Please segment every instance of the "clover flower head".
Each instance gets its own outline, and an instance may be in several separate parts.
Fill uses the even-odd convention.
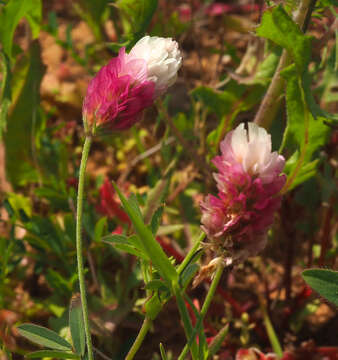
[[[242,123],[234,130],[228,133],[220,145],[221,155],[214,157],[213,162],[219,171],[214,175],[218,190],[218,196],[209,195],[201,203],[202,219],[201,217],[202,228],[211,240],[215,251],[228,254],[236,260],[242,260],[247,257],[257,254],[265,246],[267,230],[272,225],[275,211],[279,208],[281,201],[280,191],[285,183],[286,177],[282,172],[285,161],[283,157],[276,152],[271,152],[271,137],[265,130],[253,123],[249,123],[247,130]]]
[[[103,66],[89,84],[83,106],[83,116],[89,129],[120,130],[126,130],[141,119],[143,110],[152,105],[155,99],[166,91],[168,87],[175,82],[182,59],[176,42],[169,38],[163,38],[146,36],[137,42],[128,55],[124,47],[120,49],[118,56],[112,59],[107,65]]]

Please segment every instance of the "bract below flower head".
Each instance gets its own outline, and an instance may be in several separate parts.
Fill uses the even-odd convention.
[[[90,131],[97,129],[109,130],[122,130],[127,129],[140,120],[143,110],[152,105],[155,99],[166,91],[169,86],[176,80],[178,70],[181,64],[181,58],[177,43],[171,39],[145,36],[132,49],[127,55],[125,48],[121,48],[117,57],[113,59],[99,71],[89,84],[83,106],[83,115]]]
[[[272,225],[275,211],[279,208],[281,200],[279,193],[285,183],[286,177],[281,173],[284,166],[284,158],[276,152],[271,152],[271,137],[265,130],[250,122],[246,130],[243,123],[234,130],[228,133],[221,144],[221,155],[215,157],[213,161],[219,172],[214,175],[218,189],[218,196],[208,195],[201,204],[202,216],[201,220],[202,228],[215,245],[214,250],[227,253],[236,259],[241,259],[257,253],[265,246],[267,229]]]

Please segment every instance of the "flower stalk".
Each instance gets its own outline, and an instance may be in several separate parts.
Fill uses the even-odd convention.
[[[151,319],[146,316],[143,323],[141,328],[139,332],[135,341],[129,351],[125,359],[126,360],[132,360],[136,354],[140,347],[145,337],[149,330],[152,323]]]
[[[138,335],[129,351],[125,360],[132,360],[136,354],[140,347],[144,339],[150,328],[152,321],[147,317],[146,316],[143,323]],[[187,255],[186,256],[184,260],[180,265],[177,270],[178,274],[181,274],[182,272],[192,259],[204,238],[205,238],[205,233],[202,232],[196,241],[194,245]]]
[[[92,139],[90,136],[86,136],[85,141],[83,147],[80,168],[79,175],[78,190],[77,201],[76,224],[76,244],[77,258],[78,274],[80,289],[80,293],[82,306],[83,316],[87,347],[88,355],[88,360],[93,360],[93,351],[90,330],[88,312],[88,307],[87,303],[85,282],[84,273],[83,257],[82,234],[82,226],[83,204],[84,185],[86,166],[87,162]]]
[[[214,296],[218,285],[222,275],[224,268],[224,263],[221,259],[217,266],[216,271],[208,292],[201,310],[199,319],[198,320],[196,325],[191,334],[190,338],[188,342],[183,349],[179,357],[178,356],[178,360],[184,360],[195,337],[200,330],[201,327],[204,319],[209,308],[212,300]]]

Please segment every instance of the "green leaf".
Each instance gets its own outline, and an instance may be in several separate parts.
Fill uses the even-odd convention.
[[[159,272],[164,279],[170,283],[177,281],[178,277],[174,266],[170,262],[168,258],[161,247],[155,239],[151,231],[144,223],[138,212],[134,207],[133,204],[124,197],[116,185],[114,183],[114,186],[120,198],[125,211],[126,211],[129,216],[131,220],[135,230],[139,237],[142,243],[144,249],[146,253],[151,260],[154,266]]]
[[[227,324],[221,329],[213,339],[209,346],[209,355],[211,359],[214,355],[216,355],[227,335],[229,331],[229,324]]]
[[[73,8],[82,19],[90,26],[93,33],[98,41],[102,41],[102,24],[105,18],[105,14],[109,16],[109,9],[107,6],[108,0],[99,0],[95,1],[89,0],[81,0],[73,4]]]
[[[127,238],[125,235],[113,234],[105,237],[101,240],[103,241],[110,244],[115,246],[115,248],[125,251],[131,254],[142,258],[148,261],[149,261],[149,258],[143,247],[142,243],[138,237],[139,236],[133,235]]]
[[[305,281],[317,292],[326,299],[334,304],[338,307],[338,272],[336,271],[324,269],[311,269],[303,271],[302,275]]]
[[[104,217],[100,219],[99,219],[97,223],[95,225],[94,234],[94,238],[95,242],[99,242],[101,239],[103,233],[107,224],[107,219],[108,218]]]
[[[143,259],[148,261],[150,260],[148,256],[144,253],[136,248],[127,244],[117,244],[116,243],[115,248],[128,253],[135,256]]]
[[[35,216],[33,216],[30,221],[25,223],[25,227],[30,234],[34,235],[37,241],[36,242],[37,246],[42,246],[43,248],[53,252],[58,255],[59,259],[62,259],[65,263],[65,254],[66,248],[63,239],[63,235],[62,231],[57,224],[54,224],[50,218]],[[34,245],[34,243],[31,244]]]
[[[325,118],[328,122],[332,122],[338,124],[338,114],[332,114],[320,108],[320,107],[316,102],[313,95],[312,86],[312,79],[309,73],[307,71],[302,78],[302,83],[305,95],[305,98],[312,116],[316,119],[319,118]],[[336,66],[332,64],[332,56],[331,54],[326,70],[323,75],[323,87],[326,83],[327,87],[322,97],[322,101],[329,100],[328,102],[337,102],[338,98],[335,89],[338,84],[338,75],[336,69],[331,68]],[[327,95],[331,93],[331,97],[327,98]]]
[[[203,232],[202,231],[195,242],[194,240],[194,244],[185,257],[182,263],[178,266],[177,270],[178,274],[181,274],[189,264],[196,262],[201,255],[202,254],[202,250],[200,247],[201,242],[203,241],[205,237],[205,233]]]
[[[269,39],[287,50],[292,57],[300,74],[304,72],[308,65],[311,55],[311,37],[304,35],[299,27],[291,18],[284,9],[282,5],[277,6],[264,12],[261,23],[256,30],[257,35]]]
[[[33,41],[27,57],[23,60],[23,64],[17,64],[13,71],[12,93],[13,99],[13,104],[7,123],[7,130],[4,136],[4,140],[6,147],[6,167],[8,178],[14,186],[22,185],[30,181],[38,181],[38,176],[36,169],[36,158],[34,155],[36,152],[35,145],[36,147],[35,137],[42,125],[41,119],[38,107],[40,102],[39,95],[40,84],[45,68],[41,61],[40,54],[40,47],[38,41]]]
[[[29,218],[32,214],[32,208],[31,199],[20,194],[12,193],[8,193],[8,201],[12,209],[17,216],[19,216],[21,210],[23,210],[27,216],[28,214]]]
[[[194,89],[191,94],[199,100],[203,102],[209,109],[217,114],[220,118],[229,113],[232,109],[234,103],[244,91],[244,86],[237,85],[237,86],[234,85],[235,89],[231,89],[231,91],[217,91],[209,87],[204,86],[200,86]],[[232,91],[236,89],[238,91]]]
[[[338,1],[336,0],[321,0],[318,2],[320,3],[315,5],[318,5],[320,7],[326,7],[333,6],[337,7],[338,5]]]
[[[156,235],[157,232],[161,222],[164,209],[164,206],[162,206],[158,208],[153,215],[153,216],[151,220],[151,225],[150,225],[153,235]]]
[[[160,311],[161,311],[162,307],[162,306],[158,293],[156,292],[145,304],[145,309],[148,317],[152,320],[154,320],[157,316]]]
[[[28,358],[45,358],[64,359],[80,359],[79,355],[67,352],[56,351],[50,350],[41,350],[39,351],[34,352],[24,355]]]
[[[110,234],[112,235],[108,235],[102,238],[102,241],[109,243],[118,244],[123,244],[128,243],[128,237],[124,235],[116,234]]]
[[[40,32],[42,16],[42,5],[41,0],[35,0],[31,1],[35,6],[31,8],[29,12],[26,13],[26,17],[28,21],[32,31],[32,38],[35,39],[37,38]]]
[[[148,224],[150,220],[153,216],[156,209],[158,209],[161,204],[165,200],[165,196],[167,191],[169,182],[168,177],[169,176],[165,176],[165,177],[160,179],[152,189],[148,192],[146,201],[143,212],[146,225],[147,224]]]
[[[11,103],[11,97],[12,99],[10,83],[11,81],[11,77],[10,62],[8,56],[2,51],[0,51],[0,61],[2,77],[1,83],[0,94],[0,101],[1,105],[0,110],[0,140],[1,142],[3,132],[6,128],[7,122],[7,118],[9,107]]]
[[[68,350],[72,350],[72,346],[63,338],[53,331],[41,326],[36,325],[32,324],[23,324],[17,327],[20,334],[25,337],[29,340],[35,343],[52,349],[64,351]]]
[[[263,86],[259,85],[259,81],[253,81],[249,82],[256,85],[249,86],[237,83],[235,80],[228,80],[223,91],[217,91],[211,88],[204,86],[198,87],[191,92],[191,94],[205,105],[210,111],[215,113],[220,119],[219,125],[207,135],[207,142],[210,147],[215,147],[214,151],[218,150],[217,148],[225,133],[231,129],[233,122],[239,113],[251,109],[261,98],[265,90]]]
[[[333,46],[331,51],[327,60],[326,66],[323,75],[322,80],[323,94],[322,99],[325,103],[338,102],[338,94],[336,90],[338,85],[338,71],[337,73],[338,65],[338,34],[336,34],[336,42],[335,46]]]
[[[69,197],[67,193],[66,192],[59,189],[56,189],[48,187],[39,187],[41,188],[36,188],[34,191],[37,196],[44,199],[45,200],[49,201],[51,205],[52,206],[59,209],[69,209]]]
[[[180,275],[180,283],[182,287],[182,288],[186,288],[186,287],[192,279],[199,269],[199,265],[195,263],[192,263],[185,267],[185,268]]]
[[[302,169],[308,165],[311,161],[313,153],[321,146],[325,144],[329,129],[324,123],[321,117],[314,119],[307,106],[300,76],[298,74],[294,65],[292,65],[282,71],[281,74],[287,82],[286,87],[287,126],[285,130],[281,149],[286,148],[290,150],[298,151],[294,155],[297,160],[292,162],[293,166],[288,165],[289,177],[286,186],[289,189],[293,182],[298,181],[297,177],[301,174],[303,177]]]
[[[26,16],[32,28],[32,32],[34,37],[36,37],[40,29],[41,13],[42,6],[41,5],[41,0],[10,0],[2,9],[0,16],[0,41],[2,44],[4,51],[11,59],[12,55],[13,37],[15,29],[21,19]]]
[[[129,48],[139,39],[143,36],[146,31],[155,12],[158,4],[158,0],[119,0],[115,3],[121,11],[124,16],[124,20],[125,30],[130,33],[132,33],[132,37],[133,39],[128,47]]]
[[[87,11],[88,11],[93,21],[97,24],[101,24],[103,15],[107,6],[108,0],[98,0],[94,2],[91,0],[80,0],[80,2],[85,9]]]
[[[164,290],[164,291],[168,290],[168,289],[165,283],[162,281],[158,279],[157,279],[149,281],[146,285],[145,288],[145,289],[154,290]]]
[[[281,53],[281,48],[276,46],[274,46],[274,48],[269,51],[266,58],[263,61],[263,62],[258,65],[258,67],[257,71],[253,80],[253,83],[259,83],[263,85],[268,85],[272,78],[274,74],[280,59]]]
[[[138,203],[137,196],[133,193],[132,192],[128,199],[128,201],[130,205],[133,209],[139,218],[143,220],[143,216],[139,206],[139,201]]]
[[[319,162],[318,158],[302,166],[297,175],[293,181],[288,188],[288,191],[291,191],[292,189],[306,181],[315,175],[317,171],[317,167]],[[286,174],[290,174],[291,172],[295,167],[295,165],[299,158],[299,153],[297,150],[287,161],[285,165],[284,171]]]
[[[47,32],[51,34],[55,37],[57,37],[58,29],[57,15],[56,14],[54,11],[49,11],[48,14],[48,23],[46,27]]]
[[[72,291],[72,283],[58,272],[52,269],[53,268],[48,268],[46,273],[45,275],[48,285],[55,291],[60,295],[64,296],[68,298],[71,295]]]
[[[141,258],[145,260],[149,261],[149,257],[145,251],[141,242],[137,236],[130,236],[129,238],[124,235],[113,234],[105,237],[101,240],[112,245],[116,248],[123,251],[127,252],[133,255]]]
[[[157,232],[158,237],[159,236],[162,236],[174,233],[174,232],[183,230],[184,229],[184,225],[182,224],[173,224],[171,225],[166,225],[160,226]]]
[[[70,305],[69,314],[69,324],[73,345],[76,353],[82,356],[84,355],[86,342],[85,339],[85,333],[83,315],[80,294],[77,294],[72,297]]]

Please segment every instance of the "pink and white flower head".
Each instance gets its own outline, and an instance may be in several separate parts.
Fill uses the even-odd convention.
[[[122,130],[127,129],[140,120],[143,110],[152,105],[155,99],[162,94],[175,82],[182,60],[177,42],[169,38],[152,37],[146,36],[135,44],[128,55],[124,47],[120,49],[118,56],[110,61],[107,65],[103,66],[89,84],[83,106],[83,114],[86,123],[91,130],[94,128],[112,130]]]
[[[262,128],[253,123],[249,123],[247,130],[242,123],[234,130],[228,133],[220,145],[221,155],[214,157],[213,162],[219,171],[214,176],[217,183],[218,196],[208,195],[201,204],[202,216],[201,220],[202,228],[211,240],[215,250],[221,253],[229,255],[235,260],[242,260],[249,256],[255,255],[265,247],[267,229],[272,225],[275,211],[279,208],[281,201],[280,191],[286,181],[286,177],[282,172],[285,161],[283,157],[276,152],[271,152],[271,136]]]

